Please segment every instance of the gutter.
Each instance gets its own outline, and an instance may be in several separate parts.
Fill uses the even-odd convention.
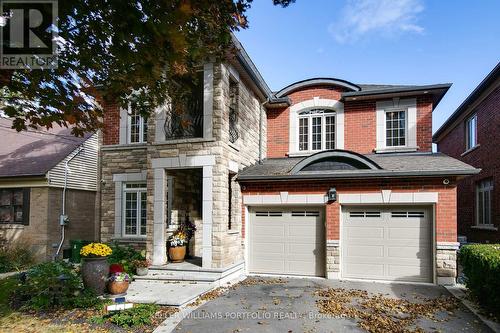
[[[352,174],[338,174],[334,175],[325,173],[323,174],[306,174],[284,175],[257,175],[251,176],[239,175],[237,179],[239,181],[278,181],[301,180],[314,180],[337,179],[356,180],[368,178],[380,178],[384,179],[401,178],[413,177],[414,178],[435,177],[458,176],[468,176],[480,173],[481,169],[470,169],[471,170],[435,171],[418,171],[408,172],[404,171],[384,172],[375,172]]]

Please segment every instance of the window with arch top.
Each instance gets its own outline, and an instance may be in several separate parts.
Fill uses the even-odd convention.
[[[335,149],[335,136],[336,126],[335,124],[336,114],[334,110],[326,109],[313,109],[304,111],[298,113],[298,145],[299,151],[315,151]]]

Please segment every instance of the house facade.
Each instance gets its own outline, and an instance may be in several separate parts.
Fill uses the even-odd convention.
[[[271,92],[241,45],[236,39],[237,56],[222,63],[209,63],[200,68],[201,86],[193,90],[193,98],[181,114],[171,105],[159,108],[147,121],[136,115],[132,107],[125,109],[106,104],[102,151],[101,236],[103,241],[116,241],[146,248],[156,267],[167,263],[166,240],[179,224],[189,219],[198,229],[190,243],[190,254],[201,258],[202,269],[237,270],[253,274],[278,274],[327,277],[438,283],[443,284],[454,283],[456,272],[456,184],[459,179],[478,172],[475,168],[443,154],[432,154],[432,112],[448,89],[450,84],[418,86],[363,85],[333,78],[316,78],[294,83],[277,92]]]
[[[500,64],[499,63],[475,89],[433,136],[433,140],[437,145],[439,151],[482,170],[479,174],[464,179],[459,182],[457,187],[458,209],[457,215],[459,236],[465,236],[468,242],[489,242],[494,243],[500,241],[500,197],[497,192],[500,185],[500,158],[498,151],[500,140],[498,133],[500,126]]]
[[[8,246],[16,243],[20,246],[29,246],[38,261],[51,260],[58,251],[61,258],[64,250],[69,248],[71,240],[83,240],[92,241],[100,238],[97,222],[100,215],[96,213],[98,165],[98,134],[88,134],[83,137],[76,138],[70,133],[70,129],[55,125],[51,130],[31,130],[20,132],[14,130],[10,119],[0,118],[0,125],[3,137],[3,144],[0,149],[0,245]],[[64,239],[62,235],[61,216],[65,216]]]

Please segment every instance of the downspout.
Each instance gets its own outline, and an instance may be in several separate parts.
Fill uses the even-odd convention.
[[[268,98],[262,103],[260,103],[259,108],[259,156],[258,163],[261,164],[263,163],[262,153],[263,147],[263,143],[262,145],[263,140],[262,135],[263,137],[262,128],[262,124],[263,114],[262,116],[263,110],[263,106],[271,100]]]
[[[65,218],[66,212],[65,206],[66,204],[66,197],[67,183],[68,171],[69,163],[77,156],[81,153],[84,148],[80,146],[75,154],[65,162],[65,164],[64,169],[65,167],[64,176],[64,185],[62,195],[62,213],[59,220],[61,227],[61,240],[58,247],[57,251],[54,257],[54,261],[55,260],[57,259],[59,255],[65,239],[65,221],[62,220]]]

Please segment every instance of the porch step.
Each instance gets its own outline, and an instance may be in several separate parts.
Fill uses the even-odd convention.
[[[186,282],[209,283],[216,283],[220,284],[233,279],[242,274],[244,270],[244,263],[241,262],[222,269],[216,269],[186,266],[181,269],[177,266],[170,264],[163,266],[158,266],[150,267],[148,275],[143,276],[134,276],[135,280],[152,281]]]

